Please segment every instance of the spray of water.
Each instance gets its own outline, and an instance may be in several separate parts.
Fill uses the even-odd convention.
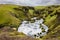
[[[37,18],[30,18],[35,20],[36,21],[32,23],[29,21],[23,21],[21,25],[19,26],[18,31],[18,32],[22,32],[28,36],[39,38],[40,37],[46,35],[46,34],[48,31],[48,27],[45,25],[43,23],[44,20],[43,19],[37,20],[35,19]]]

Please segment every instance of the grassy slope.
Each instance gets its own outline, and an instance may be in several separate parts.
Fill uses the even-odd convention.
[[[28,16],[28,18],[30,18],[30,13],[32,16],[33,10],[32,11],[31,10],[28,12],[29,14],[27,14],[27,16],[26,15],[24,15],[24,12],[20,10],[15,10],[14,8],[18,8],[18,7],[21,8],[21,6],[17,6],[17,5],[8,5],[8,4],[4,5],[2,4],[0,5],[0,24],[3,24],[6,23],[9,24],[9,25],[12,24],[13,25],[15,24],[15,25],[18,25],[20,23],[20,20],[24,20],[24,19],[27,19],[27,16]],[[34,7],[38,9],[37,7]],[[15,15],[17,15],[15,16]],[[19,19],[21,19],[19,20]],[[11,21],[11,22],[10,22]]]
[[[40,7],[34,7],[37,8],[39,11],[40,9],[40,15],[37,16],[40,17],[44,18],[44,24],[46,24],[49,28],[48,34],[41,39],[44,40],[60,40],[60,33],[59,35],[60,31],[60,20],[59,22],[60,18],[60,15],[59,17],[60,13],[60,6],[58,5],[54,6],[52,6],[42,7],[44,8]]]
[[[19,6],[11,5],[0,5],[0,24],[8,23],[6,24],[11,25],[16,25],[17,26],[20,22],[20,20],[10,14],[15,12],[14,11],[13,9],[14,7],[18,7]]]
[[[31,17],[37,16],[38,18],[44,18],[44,24],[46,24],[49,27],[49,31],[48,34],[44,37],[42,39],[44,40],[47,39],[47,40],[50,40],[52,36],[52,38],[55,38],[56,37],[57,40],[60,38],[60,35],[59,35],[60,32],[59,32],[59,29],[60,29],[60,21],[59,20],[60,20],[60,16],[59,15],[60,15],[60,6],[49,6],[47,7],[45,6],[45,7],[42,7],[42,6],[40,7],[38,6],[38,7],[34,7],[34,10],[33,10],[29,8],[29,11],[27,12],[24,11],[24,9],[23,10],[21,6],[16,6],[16,5],[0,5],[0,24],[5,24],[5,25],[8,25],[11,26],[12,24],[13,26],[18,26],[19,24],[22,20],[30,20]],[[14,9],[14,8],[17,8],[17,9]],[[36,12],[38,10],[38,12]],[[28,7],[25,7],[28,8]],[[4,23],[7,23],[7,24]],[[25,14],[25,13],[27,13]],[[56,36],[54,37],[54,36]],[[34,12],[34,13],[33,12]],[[57,34],[56,34],[57,33]],[[53,39],[52,39],[53,40]]]

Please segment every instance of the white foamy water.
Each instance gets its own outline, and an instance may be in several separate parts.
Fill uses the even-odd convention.
[[[31,6],[44,6],[51,5],[55,5],[58,4],[56,5],[60,4],[60,0],[0,0],[0,4],[13,4],[18,5]]]
[[[45,25],[43,23],[44,20],[43,19],[37,20],[35,19],[37,18],[32,18],[36,20],[34,21],[36,22],[32,23],[29,21],[23,21],[21,25],[19,26],[18,31],[18,32],[22,32],[28,36],[34,37],[37,37],[38,38],[42,36],[45,36],[48,31],[48,27]],[[42,27],[45,31],[46,32],[42,32]],[[34,36],[34,35],[35,35],[36,36]]]

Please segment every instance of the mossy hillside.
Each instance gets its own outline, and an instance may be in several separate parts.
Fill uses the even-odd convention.
[[[60,21],[60,15],[59,17],[60,13],[60,10],[59,12],[60,7],[54,6],[49,6],[51,7],[47,7],[51,9],[50,10],[48,9],[48,14],[49,15],[45,16],[45,20],[44,24],[46,24],[49,28],[48,34],[44,37],[42,37],[47,39],[46,40],[50,40],[52,39],[53,40],[57,39],[58,40],[59,40],[60,34],[59,36],[60,31],[59,33],[60,27],[59,29],[60,25],[59,27],[60,23],[59,19]],[[46,39],[43,39],[44,40],[45,40]],[[50,14],[50,12],[51,12],[51,13]],[[56,37],[57,38],[55,38],[55,37]]]
[[[20,21],[20,20],[10,14],[15,12],[14,11],[13,9],[14,7],[18,7],[19,6],[11,5],[0,5],[0,24],[3,25],[7,25],[5,26],[10,25],[14,25],[12,26],[16,25],[15,26],[19,25]]]
[[[11,26],[12,24],[13,27],[17,26],[15,27],[19,26],[20,22],[24,21],[22,20],[26,20],[30,21],[32,17],[37,17],[37,19],[43,18],[44,20],[44,24],[48,26],[49,30],[47,35],[41,38],[44,40],[47,38],[49,38],[47,39],[51,38],[54,34],[57,38],[58,36],[57,40],[59,37],[59,33],[60,33],[59,31],[60,27],[59,29],[60,25],[59,27],[60,23],[59,19],[60,21],[60,15],[59,17],[60,13],[60,6],[59,5],[57,6],[51,6],[39,7],[35,7],[23,6],[9,5],[1,5],[0,10],[0,17],[1,21],[0,24],[3,24]],[[57,31],[57,34],[58,32],[57,36],[55,35]],[[53,38],[54,38],[54,37],[53,36]]]
[[[21,20],[23,20],[27,19],[27,20],[31,18],[31,15],[33,18],[33,14],[34,10],[27,8],[29,7],[25,7],[14,5],[12,5],[8,4],[10,5],[6,4],[7,5],[1,4],[0,7],[0,24],[2,24],[6,23],[10,25],[10,24],[13,25],[15,24],[15,21],[17,26]],[[27,9],[26,10],[26,11],[23,10]],[[28,10],[29,10],[29,11],[28,12]],[[11,21],[11,22],[10,23],[10,21]]]

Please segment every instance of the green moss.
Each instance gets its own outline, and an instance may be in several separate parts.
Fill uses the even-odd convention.
[[[10,14],[15,12],[14,11],[13,9],[14,7],[18,7],[19,6],[11,5],[0,5],[0,24],[4,24],[7,23],[7,25],[13,25],[18,26],[20,22],[20,20]]]

